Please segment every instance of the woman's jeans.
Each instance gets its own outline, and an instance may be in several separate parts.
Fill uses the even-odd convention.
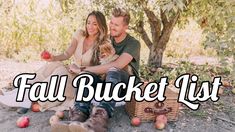
[[[110,90],[112,94],[112,92],[114,87],[117,83],[121,82],[126,84],[127,86],[129,78],[129,74],[125,71],[121,69],[113,68],[112,68],[107,72],[105,82],[111,82],[112,86]],[[114,109],[116,102],[113,100],[112,100],[107,102],[105,101],[101,101],[97,107],[99,107],[104,108],[107,112],[110,118],[111,116],[112,118]],[[91,107],[91,101],[87,102],[81,101],[76,101],[75,99],[75,108],[80,110],[81,111],[85,114],[89,115]],[[93,73],[88,73],[94,77],[94,81],[92,85],[93,88],[96,88],[97,83],[101,83],[103,82],[99,76]],[[121,89],[123,90],[119,93],[119,97],[124,97],[126,93],[126,88],[125,90]],[[84,89],[84,93],[83,96],[88,96],[88,89]]]

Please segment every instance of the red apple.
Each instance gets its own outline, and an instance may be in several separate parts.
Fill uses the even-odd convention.
[[[41,58],[44,59],[50,59],[51,57],[51,55],[48,51],[44,50],[41,54]]]
[[[55,115],[51,116],[51,118],[49,119],[49,123],[52,125],[55,124],[60,121],[59,117]]]
[[[155,128],[161,130],[165,128],[165,123],[161,122],[155,122]]]
[[[229,81],[222,81],[222,85],[225,87],[230,87],[231,86]]]
[[[32,103],[31,110],[34,112],[39,112],[40,110],[40,105],[37,103],[33,104]]]
[[[167,119],[166,115],[158,115],[156,118],[156,122],[163,122],[165,125],[167,123]]]
[[[25,128],[29,126],[29,117],[23,116],[25,117],[21,117],[17,120],[16,125],[20,128]]]
[[[62,111],[58,111],[54,114],[61,119],[64,118],[64,112]]]
[[[141,122],[140,118],[136,117],[134,117],[133,119],[132,117],[131,124],[133,126],[138,126],[142,123]]]

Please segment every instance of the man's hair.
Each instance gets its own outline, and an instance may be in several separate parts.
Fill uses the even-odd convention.
[[[124,23],[128,25],[130,21],[130,16],[129,12],[123,9],[119,8],[114,8],[112,12],[112,15],[115,17],[123,17],[123,19]]]

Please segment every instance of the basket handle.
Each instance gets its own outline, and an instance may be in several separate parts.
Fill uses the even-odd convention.
[[[156,110],[153,110],[153,108],[147,107],[144,109],[144,112],[147,113],[151,113],[155,115],[167,114],[168,113],[172,111],[172,108],[171,107],[163,108],[164,107],[164,103],[162,102],[156,102],[154,106],[155,106]]]
[[[167,107],[169,108],[165,108],[160,110],[156,110],[153,112],[155,116],[156,115],[165,115],[173,110],[172,109],[171,107]]]
[[[155,108],[160,109],[158,108],[163,108],[164,104],[163,102],[156,102],[155,104]]]

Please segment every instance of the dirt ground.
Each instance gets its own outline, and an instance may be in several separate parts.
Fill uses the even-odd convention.
[[[203,132],[201,131],[210,132],[235,132],[235,95],[232,94],[230,88],[225,88],[224,94],[220,96],[219,101],[214,103],[209,100],[201,104],[200,109],[196,111],[189,110],[187,107],[183,106],[181,111],[179,112],[179,116],[178,121],[174,122],[169,122],[166,128],[160,132]],[[55,113],[52,111],[41,112],[35,113],[30,111],[26,114],[24,114],[30,118],[30,125],[28,128],[22,129],[16,127],[16,121],[21,115],[17,114],[14,108],[10,108],[0,105],[0,131],[3,132],[46,132],[50,131],[49,118]],[[14,61],[12,60],[0,59],[0,88],[7,85],[10,80],[16,75],[23,72],[33,72],[46,62],[36,61],[25,63]],[[130,120],[127,114],[124,109],[124,106],[118,106],[115,111],[114,117],[110,119],[109,132],[154,132],[159,131],[154,128],[154,122],[143,123],[138,127],[132,127],[130,124]]]

